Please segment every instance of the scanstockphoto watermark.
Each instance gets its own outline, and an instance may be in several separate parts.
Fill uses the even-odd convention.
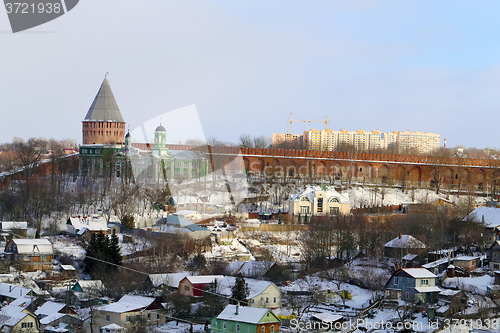
[[[74,8],[78,4],[79,0],[4,0],[5,9],[7,13],[11,27],[13,33],[23,31],[43,24],[53,20],[65,14]]]
[[[416,331],[421,331],[425,329],[438,329],[439,325],[437,321],[427,323],[406,321],[408,322],[395,322],[380,320],[382,321],[369,321],[366,319],[361,319],[342,321],[331,322],[321,321],[300,321],[296,319],[292,319],[290,322],[290,327],[294,330],[300,331],[331,330],[355,330],[359,328],[366,330],[392,329],[401,330],[406,329]]]
[[[355,164],[351,165],[332,165],[328,167],[322,164],[317,165],[308,161],[299,166],[293,165],[288,165],[284,166],[280,165],[269,165],[263,166],[262,162],[258,161],[252,161],[247,168],[249,172],[258,172],[262,176],[269,178],[284,178],[298,176],[307,176],[331,178],[338,178],[349,175],[353,177],[364,178],[379,178],[380,175],[379,168],[368,166],[359,167]]]

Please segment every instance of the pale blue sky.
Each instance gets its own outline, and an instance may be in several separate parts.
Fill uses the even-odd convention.
[[[236,142],[240,134],[265,135],[287,131],[287,121],[292,111],[295,119],[329,119],[333,130],[343,129],[433,131],[448,139],[448,146],[500,147],[496,124],[500,100],[500,26],[498,1],[334,1],[254,0],[248,1],[82,0],[73,10],[58,19],[22,33],[12,34],[5,11],[0,9],[0,107],[1,113],[0,142],[10,141],[14,135],[27,139],[34,136],[74,139],[81,143],[81,123],[106,73],[125,121],[133,128],[168,111],[195,104],[206,136],[214,136],[221,140]],[[293,132],[303,132],[309,126],[296,123]]]

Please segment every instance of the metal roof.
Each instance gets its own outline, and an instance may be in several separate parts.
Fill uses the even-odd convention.
[[[84,121],[103,121],[120,122],[124,122],[122,116],[111,89],[107,78],[105,78],[90,108],[89,109]]]

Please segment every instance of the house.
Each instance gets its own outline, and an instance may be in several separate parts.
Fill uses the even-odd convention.
[[[424,268],[403,268],[395,271],[385,286],[385,293],[387,298],[393,299],[397,299],[409,302],[420,303],[433,302],[437,301],[438,295],[442,290],[436,286],[436,278],[438,277]]]
[[[332,187],[323,189],[317,186],[313,187],[308,186],[300,192],[292,196],[289,200],[289,209],[288,213],[293,216],[298,217],[301,222],[307,221],[310,216],[321,215],[321,216],[330,215],[347,215],[350,211],[350,203],[347,194],[341,194]]]
[[[104,290],[104,286],[100,280],[78,280],[69,292],[70,296],[70,304],[75,305],[82,307],[87,307],[100,304],[106,304],[109,302],[107,300],[103,300],[102,297]]]
[[[237,305],[227,305],[225,309],[216,317],[212,318],[211,323],[211,333],[243,332],[244,333],[248,332],[263,333],[275,333],[279,332],[280,320],[270,309],[249,307]]]
[[[6,243],[5,249],[5,253],[12,263],[19,265],[21,269],[26,271],[47,270],[52,270],[52,263],[53,249],[52,245],[48,239],[12,239]]]
[[[467,303],[468,299],[467,295],[461,290],[456,290],[446,289],[439,293],[439,299],[444,303],[446,308],[442,308],[441,311],[444,316],[450,316],[463,310],[467,307]]]
[[[489,251],[489,259],[490,257],[489,268],[492,270],[499,270],[500,268],[500,241],[496,240],[489,248],[488,253]]]
[[[23,238],[27,237],[27,233],[28,227],[27,222],[18,222],[6,221],[2,221],[1,223],[0,221],[0,226],[1,230],[0,231],[2,238],[3,239],[5,240],[11,237]]]
[[[191,221],[198,221],[202,219],[202,215],[196,211],[190,210],[182,210],[171,214],[174,215],[185,218]]]
[[[384,256],[395,258],[399,260],[403,260],[403,258],[409,254],[417,254],[427,247],[426,245],[410,235],[402,235],[400,232],[399,236],[388,242],[384,246]]]
[[[473,271],[477,268],[481,266],[481,258],[478,256],[460,256],[452,259],[454,267],[460,267],[466,269],[469,273]]]
[[[76,331],[83,331],[83,321],[79,319],[75,311],[70,307],[63,303],[48,301],[37,309],[35,313],[40,320],[41,329],[45,331],[47,326],[51,326],[55,328],[61,324],[63,324],[67,331],[75,332]]]
[[[498,235],[500,230],[500,208],[492,207],[477,207],[466,217],[461,221],[471,221],[483,225],[484,229],[484,233],[483,240],[487,245],[492,244],[496,241],[500,239]]]
[[[185,271],[187,272],[170,273],[158,274],[149,274],[148,277],[144,283],[146,289],[151,290],[149,289],[164,290],[177,290],[179,286],[180,281],[187,276],[192,276],[196,275],[192,272]]]
[[[62,265],[61,263],[60,268],[60,273],[62,278],[67,279],[72,279],[76,278],[76,270],[74,266],[70,265]]]
[[[70,234],[82,236],[86,241],[90,241],[90,234],[94,233],[101,233],[108,234],[108,224],[106,220],[103,216],[95,215],[90,216],[82,216],[72,217],[68,218],[66,225],[67,229]]]
[[[203,291],[207,284],[212,283],[216,280],[219,281],[225,277],[222,275],[205,275],[203,276],[187,276],[182,279],[179,283],[178,289],[178,293],[185,296],[195,297],[199,297],[203,296]]]
[[[117,302],[102,306],[96,309],[96,314],[93,326],[94,332],[101,331],[102,328],[111,324],[115,324],[122,327],[127,327],[135,318],[141,318],[150,324],[164,323],[165,321],[164,306],[153,298],[139,296],[125,295]]]
[[[30,311],[21,307],[13,305],[8,305],[0,309],[0,325],[2,328],[2,332],[24,332],[37,333],[41,331],[40,323],[38,317]]]
[[[6,283],[1,283],[0,286],[0,303],[6,302],[9,304],[15,300],[19,298],[22,298],[26,296],[35,296],[34,292],[30,289],[15,285]]]
[[[273,282],[247,278],[245,280],[249,293],[247,298],[248,302],[247,306],[254,307],[276,309],[281,307],[282,295],[280,290]],[[229,296],[231,295],[231,288],[236,284],[236,278],[231,276],[227,276],[220,280],[219,283],[220,293]]]
[[[212,232],[205,227],[196,224],[184,217],[171,214],[172,215],[167,215],[167,217],[160,220],[157,226],[156,226],[159,232],[170,233],[175,233],[182,232],[194,239],[202,239],[208,237]]]
[[[428,214],[432,213],[433,214],[444,212],[446,213],[456,209],[456,205],[452,202],[441,198],[439,198],[427,203],[403,203],[402,205],[403,211],[409,215],[416,214],[414,215]]]

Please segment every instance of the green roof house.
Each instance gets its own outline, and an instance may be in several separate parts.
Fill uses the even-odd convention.
[[[218,333],[236,332],[246,333],[274,333],[279,332],[280,321],[276,315],[271,310],[264,308],[245,307],[238,305],[227,305],[225,309],[216,317],[212,318],[211,323],[211,333]]]

